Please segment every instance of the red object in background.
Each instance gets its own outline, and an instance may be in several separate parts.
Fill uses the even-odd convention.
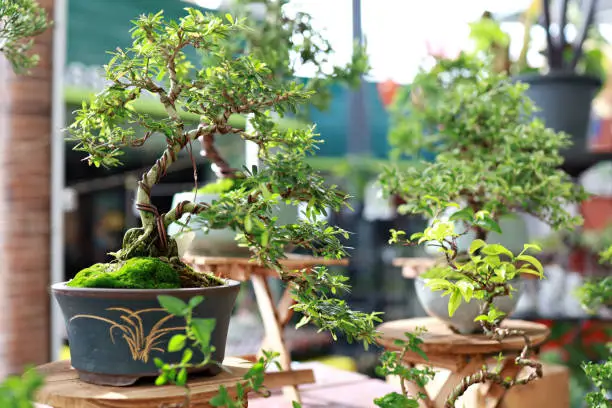
[[[580,211],[584,219],[584,224],[583,226],[584,230],[600,230],[606,227],[610,223],[612,222],[612,197],[606,197],[594,196],[581,203]]]
[[[586,254],[584,250],[580,249],[575,249],[569,254],[568,259],[568,264],[569,270],[579,273],[584,273],[586,269]]]
[[[594,152],[603,153],[612,152],[612,118],[599,118],[598,131],[594,138],[595,140],[591,142],[590,150]]]
[[[399,84],[391,79],[386,80],[377,84],[377,89],[382,102],[385,107],[389,106],[393,101],[398,89],[401,88]]]

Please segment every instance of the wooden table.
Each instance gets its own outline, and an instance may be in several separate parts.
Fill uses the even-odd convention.
[[[317,378],[316,384],[301,385],[300,390],[302,408],[371,408],[375,407],[373,400],[392,392],[400,392],[399,386],[393,386],[380,379],[374,379],[359,373],[345,371],[314,362],[307,363],[294,363],[294,368],[298,370],[311,369]],[[269,398],[257,398],[249,395],[249,408],[292,408],[291,402],[279,392],[274,391]]]
[[[450,370],[451,374],[441,387],[436,395],[431,395],[424,389],[417,389],[427,395],[425,406],[429,408],[438,408],[443,407],[447,396],[463,378],[476,372],[485,364],[493,362],[495,357],[502,352],[504,356],[501,373],[503,377],[516,377],[519,373],[520,367],[514,364],[514,359],[524,346],[523,338],[518,336],[509,337],[500,342],[492,340],[483,334],[463,335],[452,332],[444,322],[434,318],[426,317],[386,322],[378,327],[382,337],[377,342],[387,350],[400,351],[399,347],[393,342],[398,339],[405,339],[405,332],[415,332],[418,327],[427,327],[427,332],[422,335],[423,342],[420,347],[428,357],[427,361],[415,352],[406,352],[404,356],[404,363],[410,366],[421,365],[429,365]],[[549,334],[549,329],[544,325],[538,323],[508,319],[501,326],[525,331],[533,346],[537,346],[545,341]],[[482,390],[482,398],[486,407],[498,407],[507,391],[500,386],[488,384]]]
[[[279,303],[275,305],[267,279],[272,278],[280,279],[277,271],[262,266],[253,262],[250,258],[232,257],[217,257],[185,255],[183,261],[199,271],[212,273],[220,277],[242,281],[250,280],[253,286],[259,310],[264,326],[265,336],[259,350],[270,350],[280,353],[279,362],[284,372],[278,376],[286,377],[289,382],[293,382],[295,378],[299,378],[306,383],[314,383],[314,376],[311,370],[300,373],[292,373],[291,364],[291,357],[284,340],[283,331],[293,315],[291,306],[295,303],[291,295],[292,285],[287,285]],[[311,271],[314,267],[323,266],[340,265],[344,266],[348,264],[348,260],[331,260],[317,257],[289,254],[286,259],[280,260],[281,264],[286,271],[301,270]],[[283,388],[283,394],[291,401],[301,401],[296,384],[290,384]],[[257,356],[240,356],[252,361]]]
[[[311,370],[315,373],[317,380],[316,384],[305,385],[301,387],[302,408],[321,408],[325,407],[344,408],[372,408],[374,398],[380,397],[391,392],[399,392],[399,388],[388,384],[378,379],[373,379],[361,374],[340,370],[315,362],[311,363],[294,363],[295,371]],[[273,391],[270,397],[264,398],[249,394],[248,408],[292,408],[292,404],[277,388],[278,384],[266,374],[265,385]],[[160,408],[157,402],[151,401],[148,406],[134,405],[138,408]],[[65,408],[64,406],[58,405],[53,406],[40,404],[35,404],[35,408]],[[116,389],[112,387],[103,387],[109,394]],[[105,408],[114,408],[114,405],[101,405]],[[73,405],[69,408],[81,408]],[[125,404],[118,407],[124,408]],[[202,408],[199,404],[196,408]]]
[[[396,258],[392,261],[393,266],[400,267],[402,272],[402,276],[407,279],[412,279],[417,277],[435,265],[437,259],[431,258],[419,258],[416,257],[412,258]]]
[[[36,398],[39,407],[66,408],[138,408],[179,407],[185,400],[185,392],[183,388],[174,386],[156,386],[150,382],[128,387],[113,387],[90,384],[79,380],[77,372],[70,365],[69,360],[63,360],[37,367],[37,371],[45,377],[45,384],[38,392]],[[189,382],[191,393],[191,406],[201,408],[212,408],[208,401],[218,393],[219,388],[222,384],[227,388],[231,395],[235,395],[236,384],[245,380],[241,379],[249,369],[250,363],[236,359],[225,359],[224,364],[225,370],[213,377],[193,377]]]

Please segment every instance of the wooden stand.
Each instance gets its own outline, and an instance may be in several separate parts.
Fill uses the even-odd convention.
[[[259,310],[264,326],[265,335],[260,350],[272,350],[280,354],[279,361],[283,372],[266,374],[275,377],[275,382],[284,385],[283,394],[291,401],[300,401],[296,380],[299,379],[299,384],[314,383],[314,375],[312,370],[292,370],[290,354],[286,346],[283,335],[284,329],[289,322],[293,314],[291,307],[294,303],[291,293],[291,285],[287,286],[278,305],[273,300],[267,278],[279,278],[277,272],[253,262],[250,258],[192,256],[186,255],[183,261],[199,271],[212,273],[220,277],[242,281],[250,280],[253,286]],[[348,260],[335,260],[299,255],[288,255],[288,259],[280,260],[286,271],[306,269],[308,271],[317,266],[330,265],[348,265]],[[241,358],[252,360],[255,356],[241,356]]]
[[[37,367],[37,371],[45,377],[45,384],[37,393],[36,402],[54,408],[137,408],[182,407],[185,400],[185,391],[182,387],[170,386],[156,386],[151,383],[126,387],[111,387],[94,385],[80,381],[77,373],[70,365],[70,361],[65,360],[51,363]],[[224,363],[225,369],[219,375],[212,377],[194,377],[188,382],[191,392],[190,407],[212,408],[208,401],[219,393],[219,386],[225,386],[230,394],[235,396],[236,384],[244,381],[242,378],[249,368],[249,363],[245,361],[236,359],[227,359]],[[248,405],[248,400],[243,402]]]
[[[516,377],[519,373],[519,367],[514,364],[514,359],[524,346],[523,338],[518,336],[509,337],[500,342],[492,340],[483,334],[465,335],[453,333],[444,322],[434,318],[415,318],[403,320],[387,322],[379,326],[378,330],[382,333],[379,344],[389,351],[400,351],[399,347],[393,342],[398,339],[405,339],[405,332],[415,332],[418,327],[427,327],[427,332],[422,335],[423,342],[420,347],[428,357],[427,361],[418,354],[413,352],[406,352],[403,362],[410,366],[423,365],[429,365],[450,370],[451,374],[434,395],[424,389],[415,388],[427,396],[423,406],[430,408],[442,408],[450,392],[458,385],[463,378],[476,372],[485,364],[497,364],[495,357],[502,353],[504,357],[501,374],[504,377]],[[513,329],[525,330],[533,346],[537,346],[545,341],[549,334],[549,330],[545,325],[519,320],[505,320],[501,326]],[[480,407],[500,407],[506,390],[497,385],[485,384],[480,387]]]
[[[402,276],[407,279],[411,279],[415,278],[435,265],[436,260],[432,258],[395,258],[393,261],[393,266],[400,267],[402,271]]]

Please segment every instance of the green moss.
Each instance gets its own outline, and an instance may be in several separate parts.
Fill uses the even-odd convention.
[[[169,264],[157,258],[145,257],[133,258],[118,264],[96,264],[79,272],[67,285],[71,287],[96,288],[150,289],[160,289],[181,288],[181,282],[179,273]]]

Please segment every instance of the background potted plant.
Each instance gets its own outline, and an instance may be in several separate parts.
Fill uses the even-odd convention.
[[[334,84],[357,86],[360,78],[369,68],[365,51],[362,47],[355,46],[351,62],[343,66],[333,66],[329,60],[335,51],[322,32],[313,27],[312,18],[308,13],[300,12],[290,15],[287,11],[288,0],[237,0],[230,3],[227,8],[239,18],[243,19],[251,29],[242,31],[229,39],[223,51],[226,57],[238,55],[250,55],[266,64],[269,69],[267,80],[278,84],[296,80],[303,83],[305,91],[314,93],[294,114],[301,119],[307,119],[310,107],[326,111],[331,101],[332,95],[330,86]],[[183,237],[176,235],[177,240],[184,239],[188,253],[207,255],[247,255],[243,248],[236,245],[235,234],[228,230],[223,230],[205,232],[195,224],[193,230],[200,230]],[[211,186],[205,186],[199,191],[195,201],[205,203],[217,199],[219,193],[229,191],[236,183],[214,180]],[[279,223],[292,223],[299,215],[295,207],[279,205],[275,211]],[[214,167],[215,176],[219,179],[235,177],[228,162],[223,162],[223,167]],[[255,165],[257,146],[248,142],[246,166]],[[312,77],[296,79],[296,72],[301,67],[305,67],[314,73]],[[189,192],[175,194],[173,200],[176,204],[190,196]],[[203,156],[208,154],[209,146],[207,141],[201,138]],[[182,229],[177,225],[172,225],[171,234],[177,234]],[[247,117],[246,130],[251,126],[251,121]],[[209,64],[209,58],[205,55],[204,65]]]
[[[505,75],[491,72],[487,63],[473,56],[462,54],[455,60],[440,59],[431,70],[417,75],[412,86],[412,98],[398,99],[410,106],[410,115],[399,119],[395,129],[396,137],[392,141],[399,152],[414,155],[424,148],[436,153],[436,157],[422,166],[401,170],[396,167],[388,167],[379,179],[387,193],[399,196],[405,203],[398,208],[399,213],[412,213],[433,217],[432,206],[438,202],[456,202],[458,206],[451,215],[446,214],[446,219],[463,225],[465,230],[457,239],[458,251],[465,254],[474,238],[490,243],[501,243],[513,253],[519,252],[527,238],[526,233],[511,235],[500,227],[501,221],[520,212],[532,215],[551,225],[552,229],[564,229],[575,225],[581,220],[569,214],[565,208],[568,204],[579,202],[585,198],[584,191],[557,167],[563,162],[558,150],[570,145],[566,135],[545,127],[542,122],[529,116],[534,107],[525,94],[526,85],[510,81]],[[418,294],[426,290],[422,282],[417,284]],[[461,327],[473,327],[472,318]],[[424,135],[422,129],[430,129],[432,133]],[[425,309],[431,310],[433,306],[424,304]]]
[[[518,80],[530,85],[526,92],[538,108],[533,114],[543,119],[547,126],[557,131],[564,131],[574,138],[574,148],[581,152],[586,149],[586,141],[592,102],[606,76],[604,65],[605,58],[602,49],[606,42],[593,23],[596,1],[581,2],[582,10],[578,9],[577,2],[562,0],[552,3],[557,8],[551,9],[551,0],[535,0],[521,15],[520,21],[524,26],[524,36],[520,54],[514,61],[510,54],[510,36],[502,30],[500,22],[494,19],[491,13],[486,12],[480,20],[471,24],[470,38],[472,39],[475,53],[488,56],[492,62],[492,69],[497,72],[504,72]],[[531,31],[539,22],[546,32],[546,49],[541,52],[546,58],[546,65],[539,69],[529,64],[527,57],[532,48]],[[578,32],[572,44],[567,39],[567,29],[570,25]]]
[[[152,137],[165,137],[166,147],[160,158],[139,180],[136,198],[142,226],[126,231],[122,248],[112,254],[113,261],[84,269],[71,281],[54,285],[52,289],[63,311],[67,326],[73,366],[84,380],[104,384],[126,385],[145,375],[156,375],[155,358],[162,354],[165,361],[171,364],[181,360],[180,353],[167,352],[169,335],[185,328],[177,313],[167,314],[166,309],[178,310],[177,305],[163,304],[165,310],[158,307],[158,295],[168,295],[186,304],[201,295],[206,299],[194,306],[193,313],[203,332],[216,322],[211,335],[212,360],[222,362],[229,318],[238,290],[238,283],[195,272],[180,260],[176,241],[167,235],[166,227],[188,213],[213,229],[231,228],[238,231],[241,244],[248,246],[257,262],[281,272],[283,278],[294,282],[295,309],[305,315],[302,325],[311,322],[332,333],[343,332],[347,339],[372,343],[377,315],[354,312],[341,300],[330,295],[345,288],[345,277],[329,275],[324,268],[312,275],[283,271],[278,260],[285,256],[285,246],[294,244],[311,251],[317,256],[340,257],[346,255],[338,237],[347,233],[315,218],[328,208],[337,209],[346,204],[346,196],[330,186],[304,161],[319,142],[310,128],[280,131],[268,113],[272,108],[280,115],[293,110],[311,94],[294,82],[287,84],[269,80],[271,73],[264,63],[246,55],[230,57],[223,54],[227,39],[247,28],[228,14],[226,20],[188,8],[188,14],[177,22],[164,20],[162,12],[141,17],[135,22],[133,46],[125,50],[118,49],[105,69],[110,84],[77,112],[75,122],[68,128],[78,150],[86,152],[88,163],[98,166],[118,166],[122,147],[139,147]],[[202,136],[207,145],[206,158],[221,169],[225,168],[223,159],[215,148],[215,138],[237,135],[258,145],[261,165],[232,171],[240,186],[224,193],[211,203],[182,202],[163,214],[151,204],[150,192],[183,148],[191,151],[191,143]],[[280,203],[297,205],[306,201],[304,220],[288,225],[278,225],[272,211]],[[168,116],[158,119],[136,112],[130,104],[145,94],[156,95]],[[184,56],[185,47],[192,47],[214,57],[216,64],[195,68]],[[233,127],[227,122],[232,114],[253,116],[251,133]],[[178,114],[179,109],[200,115],[200,124],[189,130]],[[121,127],[130,123],[139,125],[144,134],[138,135],[134,127]]]
[[[526,94],[540,110],[533,113],[538,117],[542,118],[547,126],[555,130],[568,133],[574,140],[574,151],[585,152],[592,102],[604,80],[603,57],[601,50],[602,39],[593,25],[597,0],[581,2],[582,9],[579,17],[572,21],[570,13],[570,0],[562,0],[555,3],[558,9],[552,10],[550,0],[542,0],[542,23],[546,36],[546,49],[545,54],[547,62],[546,71],[541,74],[528,74],[517,76],[516,80],[529,84]],[[571,24],[576,28],[576,36],[573,42],[568,41],[566,28]],[[590,35],[593,44],[589,45],[587,40]],[[554,16],[558,16],[555,22]]]

